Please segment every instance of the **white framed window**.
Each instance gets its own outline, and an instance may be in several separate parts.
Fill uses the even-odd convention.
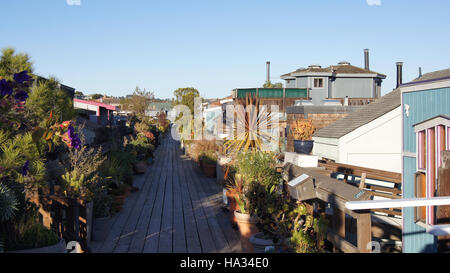
[[[416,138],[417,170],[415,177],[415,198],[429,198],[438,196],[437,187],[438,171],[441,165],[441,152],[450,149],[450,120],[446,117],[439,116],[437,117],[415,125]],[[435,207],[417,207],[415,211],[415,221],[418,223],[422,223],[428,225],[432,225],[436,224]]]

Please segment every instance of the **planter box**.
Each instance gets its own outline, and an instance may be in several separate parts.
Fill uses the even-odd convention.
[[[93,202],[89,202],[84,206],[85,210],[85,214],[86,224],[85,222],[86,228],[86,241],[88,248],[90,244],[92,237],[93,219]]]
[[[310,140],[294,140],[294,150],[296,153],[305,154],[310,154],[313,148],[314,141]]]
[[[112,217],[105,217],[103,218],[95,218],[93,222],[92,239],[92,240],[97,242],[104,241],[105,241],[109,232],[108,227],[109,222],[111,218]]]
[[[201,166],[202,170],[205,175],[206,176],[211,178],[215,178],[216,176],[216,164],[208,164],[201,161]]]
[[[289,152],[286,152],[284,162],[287,163],[291,163],[297,166],[304,168],[314,168],[318,167],[318,156],[302,154],[293,153]]]
[[[43,253],[46,254],[63,253],[67,253],[66,244],[66,242],[62,238],[57,244],[50,246],[39,248],[22,250],[18,251],[9,251],[11,252],[6,251],[5,253],[9,253],[24,254],[28,253],[33,254]]]

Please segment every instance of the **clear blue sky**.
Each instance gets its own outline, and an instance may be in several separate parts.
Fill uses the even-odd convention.
[[[233,88],[261,86],[265,80],[265,61],[270,60],[272,64],[272,82],[281,81],[280,75],[314,63],[326,66],[345,60],[363,68],[363,48],[370,48],[371,69],[389,76],[383,83],[383,95],[393,89],[395,84],[395,61],[405,61],[404,82],[417,77],[419,65],[425,73],[450,67],[450,0],[381,0],[381,5],[368,5],[367,0],[271,0],[181,0],[177,1],[127,0],[81,0],[81,6],[68,5],[66,0],[1,0],[0,47],[14,46],[17,51],[29,53],[34,63],[35,72],[44,76],[54,75],[64,83],[86,93],[103,93],[119,96],[131,93],[136,85],[154,91],[157,97],[170,98],[176,88],[192,86],[198,89],[203,97],[227,97]]]

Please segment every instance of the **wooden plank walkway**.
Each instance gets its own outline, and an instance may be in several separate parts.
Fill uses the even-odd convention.
[[[215,180],[205,177],[200,171],[196,163],[181,154],[178,143],[168,135],[162,142],[155,153],[155,162],[144,175],[136,176],[134,185],[140,189],[128,197],[121,211],[111,218],[108,225],[108,235],[104,242],[91,242],[91,251],[99,253],[237,253],[241,252],[239,232],[232,228],[228,220],[228,216],[222,209],[222,190]]]

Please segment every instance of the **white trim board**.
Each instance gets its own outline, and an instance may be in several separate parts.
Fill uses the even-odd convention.
[[[423,91],[427,90],[438,89],[446,88],[450,87],[450,80],[443,80],[439,81],[426,83],[419,83],[409,86],[400,87],[402,93],[419,91]]]

